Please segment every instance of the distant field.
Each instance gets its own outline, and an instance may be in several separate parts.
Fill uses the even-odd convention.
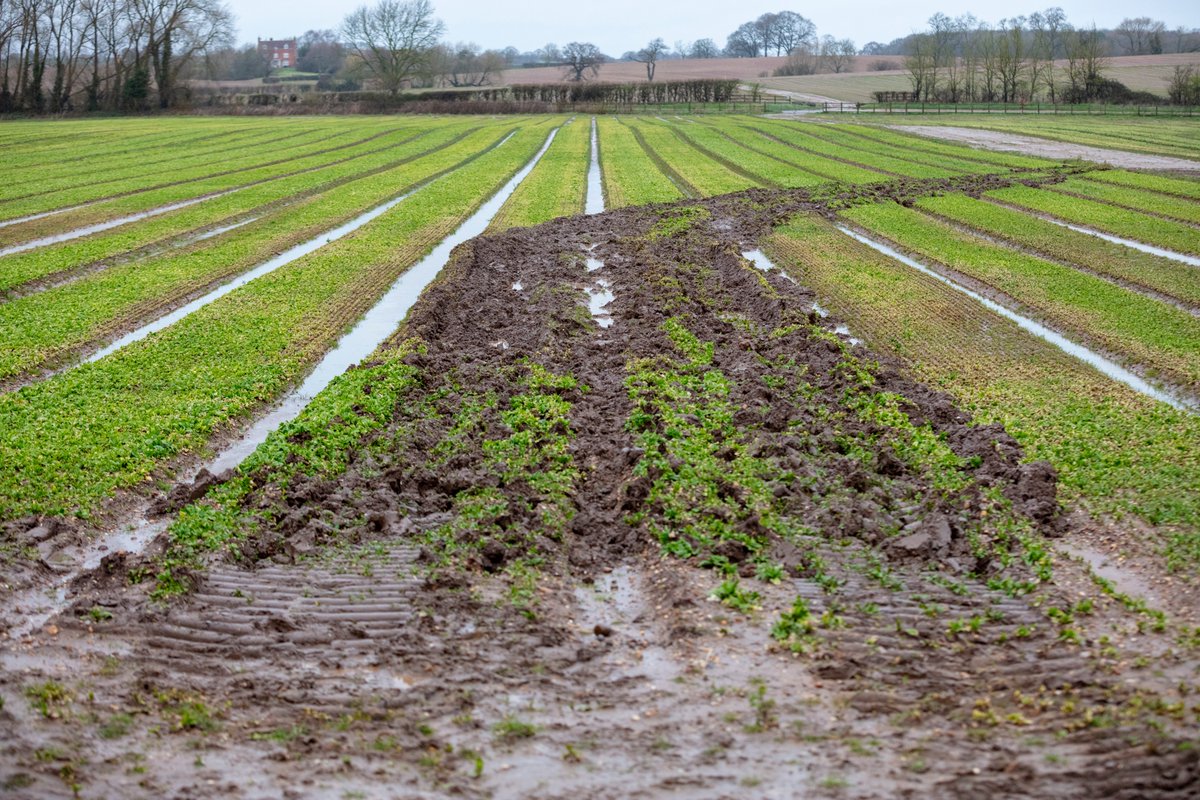
[[[660,61],[656,68],[656,80],[680,80],[704,78],[727,78],[745,81],[763,81],[786,62],[786,57],[764,57],[756,58],[685,59]],[[565,70],[561,67],[540,67],[536,68],[505,70],[499,83],[506,84],[547,83],[563,81]],[[645,66],[637,62],[613,62],[602,66],[597,80],[607,82],[645,81]],[[894,62],[898,68],[902,59],[896,56],[868,57],[855,57],[855,71],[865,71],[870,63],[881,59]]]
[[[775,78],[762,80],[764,87],[792,92],[819,95],[846,102],[873,102],[875,91],[909,91],[912,87],[907,73],[902,69],[877,72],[858,72]],[[1146,91],[1165,96],[1168,82],[1176,65],[1200,64],[1200,54],[1174,54],[1170,55],[1111,58],[1105,74],[1135,90]],[[1065,62],[1058,62],[1059,69],[1065,71]]]

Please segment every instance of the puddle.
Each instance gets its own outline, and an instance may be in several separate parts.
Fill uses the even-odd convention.
[[[1098,576],[1112,582],[1117,591],[1135,597],[1140,597],[1156,603],[1160,600],[1148,582],[1134,571],[1114,562],[1109,555],[1079,544],[1060,542],[1057,547],[1069,555],[1079,558],[1086,562],[1093,572]]]
[[[523,291],[523,285],[521,281],[517,281],[512,284],[512,290],[519,292]]]
[[[604,262],[598,259],[588,256],[585,263],[585,268],[587,272],[593,272],[599,270],[604,266]]]
[[[11,255],[47,246],[72,240],[180,209],[230,194],[239,189],[233,189],[154,208],[146,211],[42,238],[0,249],[0,257]],[[28,216],[25,221],[37,218]],[[62,213],[60,210],[52,213]]]
[[[1036,215],[1045,220],[1071,230],[1154,255],[1185,263],[1191,266],[1200,267],[1200,258],[1177,252],[1156,247],[1139,242],[1123,238],[1042,215]]]
[[[332,242],[345,236],[382,215],[443,176],[439,176],[425,182],[409,192],[374,208],[340,226],[293,247],[244,273],[213,291],[123,336],[84,359],[84,363],[94,362],[128,345],[165,328],[257,278],[274,271]],[[511,133],[495,146],[500,147],[511,138]]]
[[[610,313],[604,309],[616,298],[611,289],[611,282],[600,277],[593,287],[584,289],[588,296],[589,310],[593,318],[601,328],[608,328],[612,326],[614,321]]]
[[[600,213],[605,210],[601,169],[600,171],[598,144],[598,132],[596,119],[593,117],[591,121],[591,157],[587,180],[587,190],[585,206],[585,213],[590,215]]]
[[[742,253],[743,258],[748,259],[759,271],[768,272],[778,269],[761,250],[750,250]]]
[[[1152,385],[1114,362],[1072,341],[1043,325],[1017,313],[944,276],[938,272],[887,246],[840,225],[837,229],[861,243],[945,284],[970,297],[996,313],[1015,323],[1023,329],[1056,346],[1100,371],[1105,375],[1141,393],[1168,404],[1179,410],[1195,411],[1194,405]]]
[[[557,133],[557,129],[551,132],[541,149],[508,183],[430,253],[399,277],[388,291],[359,321],[316,366],[303,383],[271,411],[252,426],[239,441],[218,455],[207,467],[213,473],[237,466],[247,457],[280,425],[296,417],[311,400],[335,378],[366,357],[393,333],[422,291],[442,269],[455,246],[483,233],[503,204],[544,155]],[[513,288],[520,292],[519,281]]]
[[[194,243],[211,239],[228,232],[250,224],[259,220],[261,218],[256,216],[200,234],[184,239],[179,246],[183,246]]]
[[[97,540],[83,546],[63,548],[54,554],[54,558],[72,564],[72,570],[57,577],[50,586],[42,586],[14,593],[5,600],[5,610],[9,618],[22,618],[21,622],[8,629],[5,633],[9,638],[20,638],[43,626],[53,617],[65,610],[71,601],[67,594],[67,586],[83,572],[98,568],[106,556],[119,552],[140,553],[160,534],[166,530],[167,520],[150,521],[144,518],[137,523],[108,534]]]

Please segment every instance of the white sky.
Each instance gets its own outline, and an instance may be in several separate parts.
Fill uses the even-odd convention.
[[[473,0],[433,0],[438,16],[447,26],[446,39],[473,42],[490,49],[512,45],[523,51],[539,48],[548,42],[591,41],[612,57],[638,48],[658,36],[669,44],[709,37],[723,47],[727,36],[739,25],[767,11],[790,9],[809,17],[817,26],[818,33],[851,38],[860,46],[871,40],[885,42],[925,27],[925,21],[939,10],[953,17],[968,11],[987,21],[1060,5],[1075,26],[1113,27],[1127,16],[1147,16],[1164,21],[1168,27],[1200,28],[1200,2],[1184,0],[1057,2],[1050,0],[1029,5],[974,2],[957,6],[936,0],[846,0],[809,9],[767,0],[754,4],[716,0],[602,0],[592,3],[573,3],[568,0],[520,0],[516,3]],[[309,29],[338,28],[344,15],[363,3],[352,0],[334,4],[318,0],[226,0],[236,15],[240,41],[297,36]]]

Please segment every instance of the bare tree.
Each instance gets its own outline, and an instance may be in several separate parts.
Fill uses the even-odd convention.
[[[746,22],[728,36],[725,49],[725,55],[732,57],[758,57],[761,46],[759,35],[754,22]]]
[[[853,41],[849,39],[837,39],[827,34],[821,41],[819,56],[821,65],[824,70],[835,73],[842,73],[850,70],[853,64],[853,58],[857,51]]]
[[[648,43],[645,47],[633,54],[632,60],[636,61],[645,65],[648,81],[653,81],[657,63],[659,59],[669,51],[669,49],[661,37],[655,39]]]
[[[935,44],[934,37],[927,33],[920,33],[910,37],[904,62],[905,68],[908,72],[914,95],[920,100],[929,100],[934,96],[937,86],[937,74],[934,56]]]
[[[792,11],[783,11],[773,15],[763,15],[774,17],[770,22],[770,40],[767,45],[775,48],[776,55],[787,54],[804,44],[813,45],[816,40],[816,27],[812,21]]]
[[[688,52],[688,57],[696,59],[708,59],[720,57],[720,49],[712,38],[702,38],[694,42]]]
[[[494,77],[502,71],[505,65],[504,53],[494,50],[484,51],[475,43],[460,43],[455,45],[443,44],[436,47],[433,54],[434,73],[442,83],[455,87],[476,87],[488,85]]]
[[[429,0],[381,0],[373,7],[362,6],[347,16],[343,22],[342,33],[347,46],[365,70],[390,94],[395,95],[428,65],[433,49],[444,29],[443,23],[434,16],[434,9]]]
[[[598,75],[599,70],[605,59],[598,47],[591,43],[571,42],[563,48],[562,57],[566,65],[565,77],[570,81],[581,82],[588,76],[594,77]]]
[[[1113,31],[1124,41],[1127,54],[1137,55],[1162,52],[1162,37],[1165,31],[1165,26],[1163,22],[1154,20],[1148,17],[1125,18]]]
[[[1103,70],[1106,62],[1103,38],[1094,25],[1089,29],[1080,29],[1073,32],[1067,37],[1067,50],[1069,93],[1068,102],[1086,102],[1095,98],[1099,93],[1103,79]]]

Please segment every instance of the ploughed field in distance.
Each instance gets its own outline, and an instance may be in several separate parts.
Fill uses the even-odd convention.
[[[1191,797],[1200,794],[1200,161],[1200,123],[1191,120],[995,118],[955,127],[942,118],[562,115],[493,117],[199,118],[10,122],[0,126],[0,757],[4,797],[598,797]]]

